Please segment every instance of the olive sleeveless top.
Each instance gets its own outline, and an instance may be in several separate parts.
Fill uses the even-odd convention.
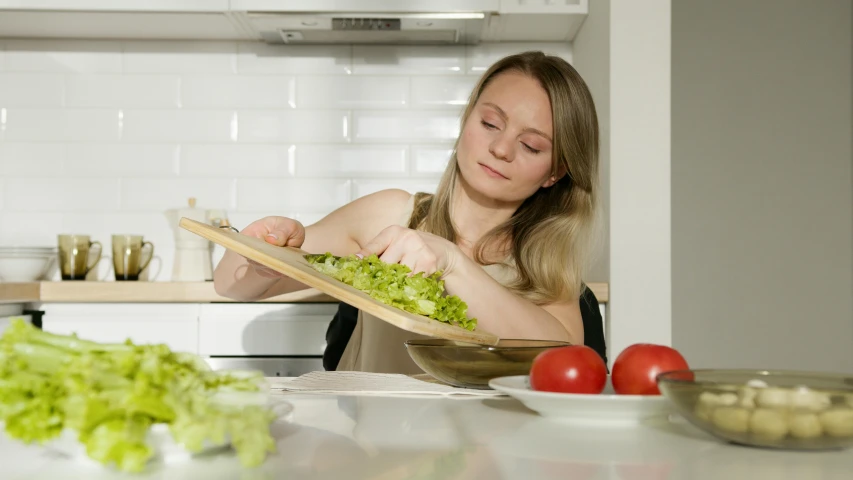
[[[419,374],[424,373],[408,355],[404,342],[408,340],[430,338],[425,336],[403,330],[374,316],[359,310],[355,328],[336,368],[337,371],[361,371],[377,373]],[[490,276],[505,286],[515,278],[516,272],[513,267],[503,264],[495,264],[482,267]],[[407,207],[397,224],[407,226],[413,211],[414,195],[409,198]]]

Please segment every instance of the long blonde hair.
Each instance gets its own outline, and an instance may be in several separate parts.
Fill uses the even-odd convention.
[[[571,65],[561,58],[533,51],[508,56],[495,63],[485,72],[472,92],[461,118],[463,129],[484,88],[499,74],[512,71],[526,74],[537,80],[549,96],[553,119],[552,176],[564,174],[553,186],[540,188],[520,206],[508,220],[485,234],[474,247],[474,259],[484,265],[484,249],[509,239],[511,254],[518,272],[516,280],[507,288],[535,303],[541,304],[578,298],[584,288],[583,277],[592,258],[591,249],[595,236],[598,201],[599,130],[594,102],[585,82]],[[453,192],[459,176],[457,157],[458,137],[449,162],[434,195],[418,193],[409,226],[456,242],[458,235],[450,217]]]

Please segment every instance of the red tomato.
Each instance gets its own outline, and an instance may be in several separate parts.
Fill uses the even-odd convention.
[[[569,346],[554,348],[544,351],[537,355],[532,363],[530,374],[530,385],[534,390],[567,393],[598,394],[602,392],[606,383],[607,375],[606,366],[600,356],[592,348],[582,345]]]
[[[668,346],[641,343],[632,345],[623,350],[615,360],[611,375],[612,384],[615,392],[619,394],[650,395],[660,395],[656,380],[657,375],[667,371],[688,369],[689,367],[686,361],[678,351]]]

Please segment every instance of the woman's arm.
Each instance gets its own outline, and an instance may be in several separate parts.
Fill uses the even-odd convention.
[[[460,253],[462,257],[443,278],[448,292],[461,298],[468,306],[468,316],[478,318],[478,326],[502,338],[542,339],[567,341],[573,344],[582,345],[584,341],[583,325],[578,300],[539,306],[515,294],[496,281],[478,265]]]
[[[310,253],[321,253],[330,252],[335,255],[343,256],[352,254],[384,228],[397,222],[411,194],[401,190],[384,190],[360,198],[337,209],[316,223],[305,227],[294,220],[282,217],[266,217],[250,224],[241,233],[263,239],[272,245],[298,247]],[[252,301],[271,297],[307,288],[304,284],[250,261],[231,251],[227,251],[214,270],[214,287],[218,294],[235,300]]]
[[[458,246],[436,235],[396,226],[392,226],[383,230],[357,253],[364,256],[376,253],[384,262],[405,264],[415,273],[423,272],[427,275],[442,270],[447,292],[461,298],[468,306],[468,316],[477,318],[479,327],[502,338],[544,339],[568,341],[574,344],[583,344],[584,336],[582,319],[580,314],[579,299],[539,306],[515,294],[492,278],[482,267],[466,256]]]

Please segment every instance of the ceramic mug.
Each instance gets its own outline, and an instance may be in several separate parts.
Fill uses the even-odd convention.
[[[141,272],[147,267],[153,257],[154,247],[152,243],[144,240],[142,235],[134,235],[118,234],[112,236],[112,242],[113,262],[116,281],[137,281]],[[146,246],[150,247],[146,253],[142,253]]]
[[[85,280],[87,275],[101,259],[102,249],[101,243],[97,241],[92,241],[88,235],[60,234],[58,237],[58,251],[60,271],[62,280]],[[92,260],[94,250],[97,254],[92,262]],[[98,249],[94,249],[95,245]]]

